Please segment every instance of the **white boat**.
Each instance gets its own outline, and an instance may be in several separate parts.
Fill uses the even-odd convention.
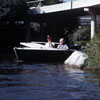
[[[44,45],[42,45],[46,42],[28,42],[30,43],[21,42],[20,45],[21,43],[22,47],[15,47],[13,48],[16,56],[17,60],[29,61],[36,62],[63,62],[72,54],[73,50],[59,50],[56,48],[51,48],[47,47]],[[58,43],[54,43],[57,45],[58,45]]]

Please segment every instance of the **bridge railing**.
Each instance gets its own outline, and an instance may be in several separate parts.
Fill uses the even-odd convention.
[[[35,1],[32,1],[26,2],[29,7],[36,7],[40,6],[41,8],[42,4],[42,1],[44,0],[39,0]]]
[[[64,3],[67,2],[79,1],[80,0],[66,0],[68,1],[64,1]]]

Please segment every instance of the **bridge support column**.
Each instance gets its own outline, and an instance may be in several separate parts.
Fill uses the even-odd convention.
[[[40,41],[45,41],[46,38],[44,32],[44,27],[45,29],[44,24],[42,21],[40,24]]]
[[[26,42],[30,42],[30,21],[28,20],[25,21],[26,27]]]
[[[91,18],[91,38],[92,40],[96,32],[96,15],[92,15]]]

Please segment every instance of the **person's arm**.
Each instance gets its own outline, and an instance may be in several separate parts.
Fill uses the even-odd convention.
[[[50,43],[50,47],[55,48],[55,44],[51,42]]]
[[[59,46],[58,44],[57,49],[60,49],[60,45]]]
[[[66,43],[65,48],[67,51],[69,48]]]

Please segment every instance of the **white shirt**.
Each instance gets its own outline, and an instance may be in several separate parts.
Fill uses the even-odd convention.
[[[62,50],[68,50],[70,48],[66,45],[68,44],[61,45],[61,44],[57,46],[57,49]]]
[[[55,47],[55,43],[53,42],[49,42],[44,45],[47,47],[52,47],[51,44]]]

